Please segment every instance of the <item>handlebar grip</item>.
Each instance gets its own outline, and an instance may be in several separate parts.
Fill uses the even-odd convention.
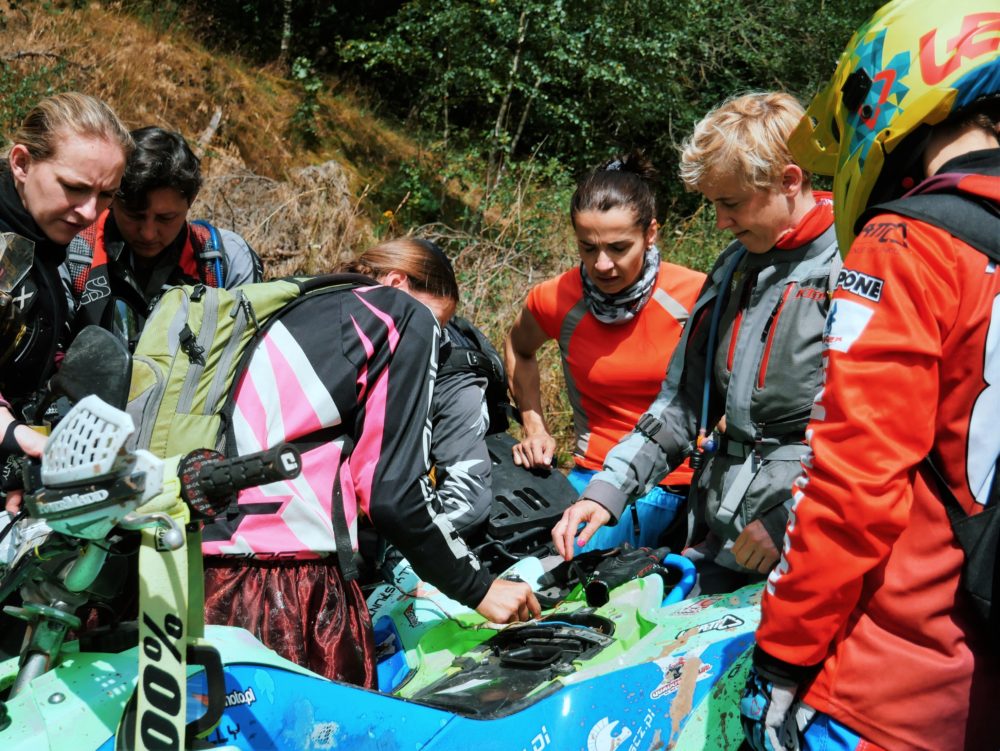
[[[301,470],[301,457],[297,449],[291,444],[281,444],[262,452],[213,462],[202,468],[197,480],[202,490],[209,497],[227,496],[240,490],[284,479],[291,479],[297,476]]]
[[[235,499],[236,494],[239,490],[297,476],[301,470],[301,457],[297,449],[291,444],[281,444],[270,449],[253,454],[227,459],[220,453],[206,449],[192,451],[180,462],[181,495],[196,515],[211,518],[224,511]]]

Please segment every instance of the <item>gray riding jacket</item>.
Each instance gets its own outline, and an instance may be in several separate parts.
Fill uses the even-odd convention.
[[[822,338],[832,290],[841,262],[832,225],[816,239],[796,249],[774,249],[762,254],[750,254],[737,240],[725,249],[711,271],[670,365],[659,395],[633,430],[608,453],[603,466],[582,495],[604,505],[617,521],[628,502],[644,494],[687,456],[697,436],[705,391],[708,338],[717,299],[721,303],[708,392],[707,424],[709,433],[724,415],[725,431],[715,452],[708,455],[692,489],[689,501],[695,523],[704,522],[726,550],[712,550],[720,564],[740,569],[727,550],[748,522],[760,518],[779,549],[791,501],[791,485],[802,469],[799,460],[805,452],[804,432],[821,378]],[[690,543],[702,540],[692,531]]]

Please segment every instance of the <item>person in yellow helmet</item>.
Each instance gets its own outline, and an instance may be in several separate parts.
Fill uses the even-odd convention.
[[[768,579],[750,678],[740,704],[748,742],[753,749],[920,749],[938,751],[1000,748],[1000,727],[995,708],[1000,682],[996,652],[1000,631],[984,616],[984,601],[967,591],[978,565],[964,551],[951,522],[959,520],[977,534],[1000,502],[1000,429],[1000,139],[1000,4],[995,0],[896,0],[882,7],[852,38],[828,87],[814,99],[789,145],[805,167],[834,176],[835,224],[841,248],[850,248],[836,286],[825,332],[825,384],[815,401],[807,434],[811,449],[793,489],[794,499],[780,561]],[[993,556],[978,570],[994,580]]]

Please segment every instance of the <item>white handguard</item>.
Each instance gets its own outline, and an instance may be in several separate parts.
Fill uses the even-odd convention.
[[[111,406],[95,395],[90,395],[79,401],[53,431],[44,449],[41,472],[42,484],[48,487],[56,487],[79,484],[111,474],[125,441],[134,430],[134,422],[128,414]]]

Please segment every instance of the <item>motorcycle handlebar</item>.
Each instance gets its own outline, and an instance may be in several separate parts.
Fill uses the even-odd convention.
[[[270,449],[257,453],[214,462],[203,468],[198,478],[199,485],[204,493],[211,497],[227,496],[240,490],[298,476],[301,469],[301,458],[297,449],[290,444],[282,444]]]
[[[185,457],[180,468],[182,483],[182,495],[194,511],[208,517],[215,516],[227,507],[237,492],[244,489],[298,476],[301,470],[301,457],[295,446],[285,443],[261,452],[228,459],[213,451],[196,451]]]

